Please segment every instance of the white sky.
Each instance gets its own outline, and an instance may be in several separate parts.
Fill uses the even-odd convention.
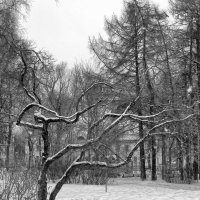
[[[59,0],[59,3],[56,3],[55,0],[32,0],[31,10],[26,19],[22,25],[25,30],[25,34],[27,38],[35,42],[35,46],[39,49],[47,50],[51,54],[52,54],[57,61],[66,61],[69,67],[73,67],[73,64],[82,60],[84,61],[88,60],[91,56],[89,52],[88,45],[88,37],[97,36],[104,33],[104,17],[110,18],[114,14],[120,15],[123,5],[123,0]],[[164,9],[167,5],[167,0],[152,0],[157,3]]]

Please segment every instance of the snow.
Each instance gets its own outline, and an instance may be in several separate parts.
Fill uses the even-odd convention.
[[[139,178],[121,178],[119,179],[110,180],[108,184],[107,193],[105,190],[105,185],[99,185],[101,186],[93,185],[65,184],[62,188],[56,199],[57,200],[134,200],[138,200],[142,199],[143,200],[200,200],[200,183],[196,183],[188,185],[189,184],[174,184],[165,182],[160,180],[155,182],[149,181],[140,181]],[[50,188],[52,188],[54,184],[49,184]]]

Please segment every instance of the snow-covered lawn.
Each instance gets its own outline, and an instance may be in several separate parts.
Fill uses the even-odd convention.
[[[191,185],[179,184],[174,184],[166,183],[162,181],[150,182],[152,181],[141,181],[135,178],[125,178],[123,179],[116,179],[108,184],[108,190],[109,191],[105,192],[105,186],[83,185],[65,184],[60,192],[57,197],[57,200],[200,200],[200,183],[190,184]],[[53,187],[53,184],[48,185]]]

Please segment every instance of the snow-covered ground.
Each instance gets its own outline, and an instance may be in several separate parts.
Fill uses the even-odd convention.
[[[106,193],[105,189],[105,185],[103,186],[85,185],[65,184],[60,192],[57,197],[57,200],[200,200],[200,183],[196,183],[188,185],[189,184],[174,184],[166,183],[160,180],[155,182],[147,181],[141,181],[136,178],[126,178],[120,179],[111,180],[108,185],[108,189]],[[53,183],[48,186],[53,187]]]

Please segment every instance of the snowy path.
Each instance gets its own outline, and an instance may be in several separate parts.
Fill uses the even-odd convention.
[[[138,180],[130,179],[120,180],[120,184],[117,181],[108,186],[108,190],[109,191],[105,192],[105,186],[80,185],[67,185],[69,184],[64,185],[61,191],[58,195],[57,200],[200,200],[200,184],[187,185],[179,184],[171,184],[163,182],[158,182],[160,181],[154,182],[146,181],[142,182]]]

